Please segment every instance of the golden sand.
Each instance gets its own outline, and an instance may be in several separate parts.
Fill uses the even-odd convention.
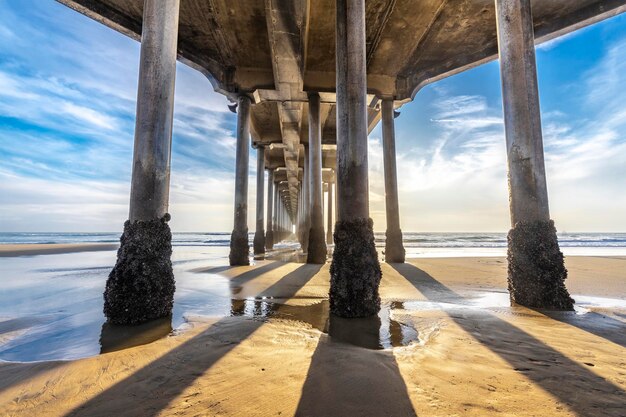
[[[4,244],[0,245],[0,257],[31,256],[49,254],[61,254],[79,252],[104,251],[111,250],[116,250],[119,246],[118,244],[100,243],[82,243],[78,244]]]
[[[391,416],[626,416],[626,258],[567,258],[569,272],[568,287],[573,295],[608,297],[614,300],[586,300],[586,308],[575,313],[545,313],[506,305],[506,264],[503,258],[463,258],[410,260],[406,265],[383,265],[382,301],[404,302],[404,308],[394,310],[394,319],[416,330],[419,338],[407,346],[381,350],[367,349],[337,340],[302,321],[279,318],[260,320],[247,317],[212,318],[193,321],[188,329],[153,343],[76,361],[0,364],[0,415],[41,416],[81,415],[86,416]],[[197,274],[219,273],[230,277],[234,298],[266,297],[295,306],[316,304],[328,294],[329,267],[265,261],[249,267],[200,269]]]

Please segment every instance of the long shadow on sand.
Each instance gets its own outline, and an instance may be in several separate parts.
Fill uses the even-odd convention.
[[[407,388],[398,368],[394,355],[388,351],[357,348],[335,341],[327,335],[322,335],[313,354],[296,413],[296,417],[337,416],[372,416],[417,417],[407,392]],[[358,332],[361,337],[373,337],[377,343],[380,321],[378,317],[363,319],[344,319],[329,315],[330,334],[335,333],[331,327],[339,327],[340,334],[347,331]],[[355,354],[355,349],[361,350]]]
[[[248,270],[231,278],[231,282],[235,285],[242,285],[270,271],[285,265],[285,263],[273,261],[271,261],[263,265],[250,269],[249,267],[235,266],[222,266],[196,269],[192,272],[199,273],[213,273],[215,274],[228,271],[235,271],[239,269],[243,270],[248,269]]]
[[[13,363],[9,362],[5,363],[0,363],[0,373],[3,377],[0,380],[0,393],[5,391],[16,385],[35,378],[39,375],[52,370],[65,364],[63,361],[46,361],[44,362],[37,362],[25,367],[23,363]]]
[[[463,310],[461,314],[449,314],[456,324],[494,353],[506,361],[519,372],[569,407],[579,417],[615,416],[623,416],[625,393],[620,387],[598,375],[529,334],[486,311]],[[428,299],[432,301],[440,301],[442,296],[463,303],[463,297],[453,291],[422,270],[410,264],[391,264],[391,266],[405,278]],[[558,367],[558,371],[554,372],[554,367]]]
[[[626,348],[626,323],[601,314],[596,312],[590,312],[580,315],[573,312],[553,312],[539,311],[543,314],[557,321],[568,324],[607,340]]]
[[[263,325],[263,321],[238,317],[225,317],[203,332],[167,353],[162,357],[140,369],[70,412],[65,416],[119,416],[123,415],[156,416],[172,401],[216,363]],[[290,298],[320,270],[319,266],[303,265],[285,276],[273,285],[285,287],[285,283],[296,281],[301,285],[299,287],[289,286],[290,291],[282,294],[285,298]],[[254,272],[245,276],[247,280],[282,265],[278,263],[265,265],[250,272]],[[214,345],[218,340],[219,346],[206,349],[207,344]]]
[[[231,279],[231,286],[240,286],[266,273],[285,265],[285,263],[272,261],[266,264],[251,270],[247,271],[232,278]]]

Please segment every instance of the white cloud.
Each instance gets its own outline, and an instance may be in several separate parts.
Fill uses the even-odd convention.
[[[400,200],[401,226],[405,231],[456,231],[503,230],[507,227],[506,162],[503,127],[498,109],[489,108],[485,97],[463,95],[455,96],[446,91],[431,105],[437,111],[430,122],[437,126],[438,137],[432,138],[430,147],[416,146],[397,155],[398,181]],[[376,230],[384,230],[385,219],[384,198],[384,181],[382,165],[382,146],[379,138],[373,136],[370,140],[370,194],[371,214],[374,219]],[[404,117],[411,117],[411,103],[403,112]],[[409,138],[397,137],[397,143],[402,142]]]
[[[506,230],[509,226],[505,140],[500,108],[490,108],[485,97],[453,93],[461,88],[451,88],[451,83],[444,87],[433,86],[432,91],[437,98],[430,104],[435,111],[429,122],[435,125],[437,134],[424,145],[411,142],[412,138],[398,136],[397,144],[410,143],[410,147],[397,155],[402,227],[406,231],[439,231]],[[552,215],[560,230],[615,231],[626,229],[626,220],[623,215],[626,202],[626,114],[624,107],[626,96],[626,44],[626,38],[611,43],[601,60],[580,76],[582,89],[563,99],[578,101],[577,109],[585,118],[558,110],[543,114],[543,131],[548,184]],[[378,230],[383,230],[385,222],[382,148],[379,137],[370,138],[370,161],[371,212]],[[412,103],[403,108],[403,117],[411,117]]]
[[[72,103],[64,102],[61,109],[62,112],[87,122],[96,126],[111,130],[117,128],[116,123],[114,118],[102,113],[86,107],[76,105]]]
[[[139,53],[139,44],[56,3],[33,2],[28,16],[14,12],[15,7],[7,2],[0,15],[0,56],[11,58],[0,61],[0,115],[30,126],[26,129],[0,125],[0,152],[4,156],[0,173],[0,215],[3,230],[120,230],[127,216]],[[413,137],[398,135],[398,171],[402,224],[404,231],[507,230],[509,222],[504,132],[499,104],[494,106],[474,88],[445,83],[426,87],[436,99],[426,103],[406,105],[400,120],[416,116],[411,111],[429,110],[426,127],[433,135],[419,144]],[[626,175],[626,109],[626,38],[612,43],[601,61],[580,78],[583,88],[578,98],[589,120],[583,120],[559,110],[544,114],[544,138],[552,214],[562,230],[626,228],[623,212],[626,202],[623,179]],[[226,98],[213,92],[210,84],[202,74],[179,63],[176,87],[171,196],[172,229],[228,231],[232,228],[235,152],[234,115],[228,112]],[[384,230],[384,185],[381,135],[373,134],[370,140],[370,203],[377,230]],[[256,152],[250,150],[249,225],[254,226]],[[5,40],[13,34],[5,28],[20,26],[20,36]],[[560,39],[541,47],[547,51],[566,39]],[[50,7],[55,11],[55,21],[49,19]]]

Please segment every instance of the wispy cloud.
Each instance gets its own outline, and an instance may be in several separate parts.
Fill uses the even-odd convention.
[[[120,230],[128,210],[139,55],[139,44],[53,1],[0,2],[0,206],[1,230]],[[398,121],[410,127],[397,137],[398,167],[402,224],[403,230],[505,230],[509,227],[505,143],[500,98],[489,86],[500,84],[491,71],[477,82],[471,75],[484,70],[480,68],[425,88],[412,103],[405,106]],[[571,87],[561,100],[576,104],[571,109],[559,106],[543,113],[543,127],[552,214],[560,228],[598,230],[626,229],[624,181],[626,177],[626,88],[626,33],[613,23],[615,33],[593,47],[605,49],[579,73],[563,73]],[[235,143],[235,116],[228,111],[225,98],[215,93],[203,75],[179,63],[177,68],[171,186],[171,207],[174,230],[229,230],[232,225]],[[384,229],[384,190],[381,135],[379,127],[370,138],[370,189],[371,211],[377,230]],[[541,51],[561,51],[571,41],[577,42],[590,34],[589,30],[542,45]],[[250,152],[249,224],[254,224],[255,172],[255,152]],[[564,71],[559,61],[553,62],[540,61],[540,69]],[[558,85],[540,85],[543,94],[557,91]],[[415,131],[425,132],[417,142]]]
[[[486,95],[464,94],[463,82],[450,79],[437,86],[428,87],[431,130],[437,132],[424,143],[411,144],[411,137],[397,137],[398,144],[409,143],[397,157],[402,222],[404,230],[506,230],[509,223],[504,129],[498,96],[495,105],[490,105]],[[587,66],[587,71],[576,75],[570,82],[578,87],[560,101],[571,101],[573,110],[553,110],[543,113],[543,128],[548,184],[553,217],[562,230],[625,230],[626,223],[620,213],[626,206],[623,180],[626,176],[626,113],[623,104],[626,100],[626,90],[622,87],[626,82],[626,35],[608,42],[600,60]],[[378,132],[370,138],[370,177],[372,211],[378,230],[384,227],[384,190],[381,140]],[[403,107],[402,117],[413,118],[414,103]],[[555,85],[540,85],[543,92],[559,87]],[[429,126],[417,125],[421,130]],[[423,104],[418,111],[424,112]]]
[[[31,0],[17,3],[2,3],[0,17],[0,116],[5,121],[0,126],[0,153],[2,164],[0,190],[4,230],[59,230],[120,230],[127,213],[134,130],[134,119],[139,57],[139,44],[57,3]],[[184,226],[191,230],[194,221],[207,229],[226,229],[231,216],[219,211],[232,204],[232,170],[234,166],[234,115],[228,111],[226,98],[212,91],[211,85],[203,75],[179,63],[177,67],[172,164],[172,203],[180,213],[179,226],[188,218],[193,220]],[[204,210],[203,216],[184,216],[186,210],[199,211]],[[197,219],[221,218],[213,226]],[[14,37],[13,27],[20,27],[20,37]]]

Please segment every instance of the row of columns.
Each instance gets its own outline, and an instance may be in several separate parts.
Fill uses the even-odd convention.
[[[110,323],[131,324],[171,315],[174,291],[168,206],[179,0],[144,0],[142,38],[129,218],[125,224],[116,264],[108,277],[104,298],[104,311]],[[549,211],[545,173],[530,0],[495,0],[509,178],[511,225],[508,240],[508,277],[511,302],[531,307],[571,309],[573,303],[563,283],[567,275]],[[380,307],[379,287],[381,271],[374,243],[373,224],[369,216],[368,186],[365,27],[365,0],[336,0],[336,90],[337,112],[336,220],[329,296],[332,313],[344,317],[361,317],[376,314]],[[312,93],[309,97],[311,124],[297,219],[292,218],[278,187],[272,180],[268,198],[268,233],[272,244],[290,234],[295,219],[308,236],[301,241],[309,247],[311,261],[322,262],[325,257],[321,197],[321,141],[319,118],[319,96]],[[231,238],[230,264],[236,265],[249,264],[247,212],[250,98],[242,94],[238,101],[234,226]],[[399,221],[393,121],[394,115],[392,98],[384,98],[382,104],[387,220],[387,260],[404,260]],[[256,228],[259,245],[269,237],[262,234],[263,218],[257,216]],[[256,212],[262,212],[263,190],[261,174],[258,202]],[[263,157],[261,149],[258,156],[259,172],[263,173]]]
[[[509,286],[512,302],[539,307],[572,308],[572,302],[564,285],[566,274],[553,223],[549,216],[542,143],[531,8],[529,0],[496,0],[496,8],[507,147],[512,228],[509,234]],[[330,305],[333,313],[346,317],[371,315],[379,309],[378,287],[381,275],[374,242],[372,221],[369,217],[367,155],[367,120],[365,38],[365,9],[363,0],[337,0],[336,28],[337,124],[337,221],[335,225],[335,247],[331,269]],[[298,236],[308,261],[314,263],[324,262],[326,255],[323,232],[321,165],[321,133],[319,121],[319,95],[312,92],[309,96],[309,143],[305,148],[303,180],[300,187],[297,216]],[[387,262],[404,262],[405,256],[399,218],[394,119],[395,114],[393,97],[381,99],[383,134],[386,213],[387,219],[385,258]],[[540,261],[548,256],[549,263]]]

